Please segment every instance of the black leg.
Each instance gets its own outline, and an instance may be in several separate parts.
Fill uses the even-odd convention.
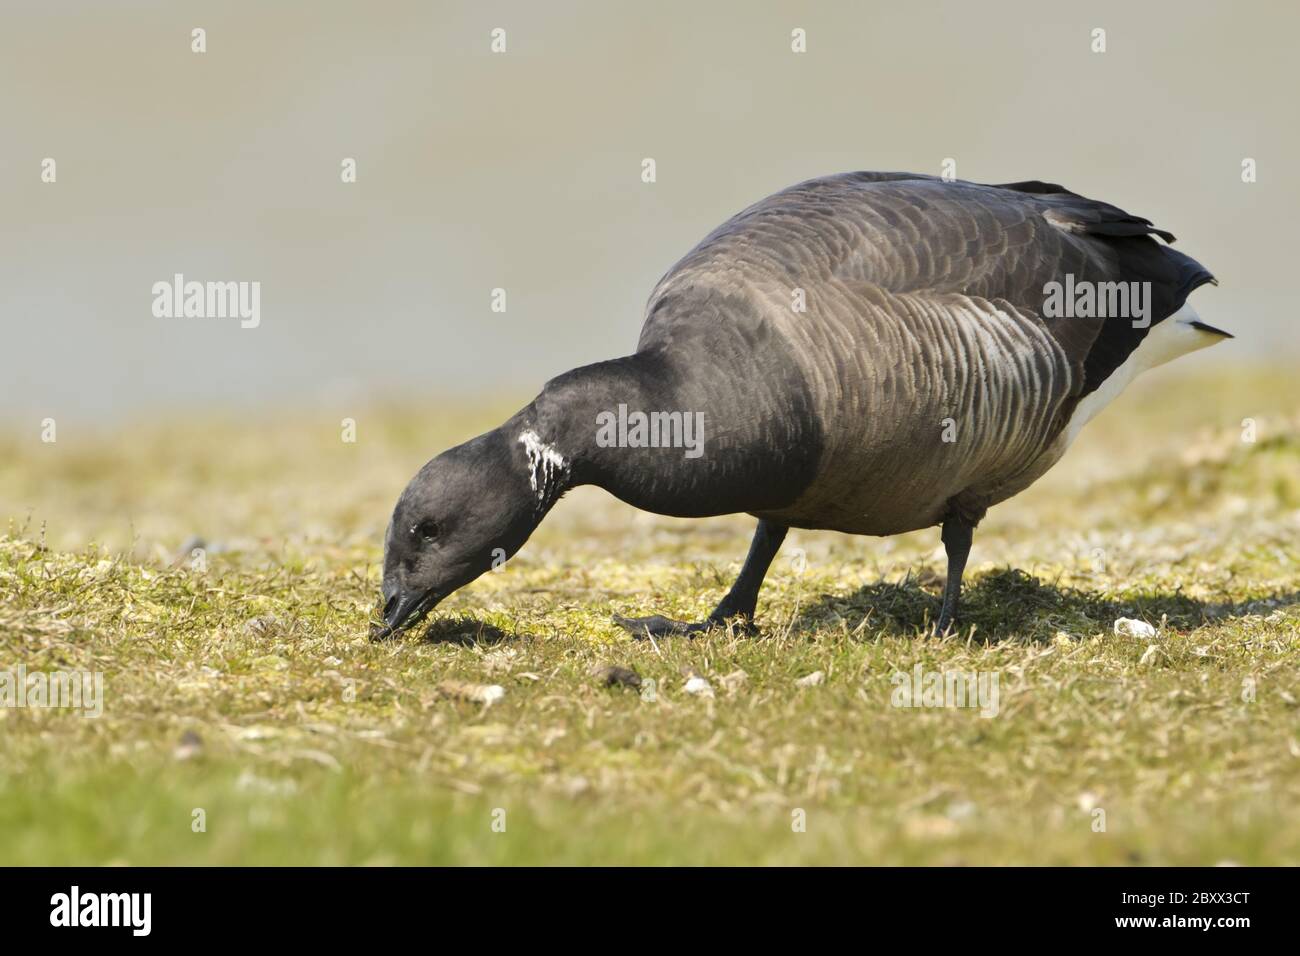
[[[746,626],[752,626],[759,591],[766,574],[786,535],[788,527],[760,519],[743,568],[728,592],[705,621],[693,623],[679,622],[659,615],[643,618],[626,618],[615,616],[615,622],[638,637],[694,633],[725,624],[728,619],[741,618]]]
[[[941,536],[947,555],[948,569],[941,613],[936,628],[937,634],[944,634],[952,624],[956,614],[960,594],[962,577],[972,544],[973,534],[973,526],[954,518],[949,518],[943,522]]]
[[[760,520],[755,532],[746,560],[739,575],[729,591],[711,614],[709,619],[719,623],[739,615],[751,623],[755,611],[759,591],[766,574],[788,531],[788,527]]]

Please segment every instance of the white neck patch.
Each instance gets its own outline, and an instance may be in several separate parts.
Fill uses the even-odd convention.
[[[517,440],[524,445],[530,469],[530,485],[533,491],[538,494],[539,500],[545,500],[548,491],[548,487],[558,474],[562,473],[567,467],[567,463],[561,454],[552,446],[544,442],[536,432],[530,429],[521,432]]]

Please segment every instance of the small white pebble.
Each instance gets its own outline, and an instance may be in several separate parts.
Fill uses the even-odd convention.
[[[1154,638],[1157,633],[1156,628],[1147,622],[1135,619],[1119,618],[1114,622],[1114,633],[1118,635],[1129,636],[1137,638]]]
[[[488,707],[505,697],[505,689],[499,685],[485,685],[453,680],[446,680],[438,685],[438,690],[445,696],[480,703]]]
[[[823,672],[819,670],[808,674],[796,680],[795,684],[800,687],[810,687],[817,686],[823,683],[825,676]]]
[[[977,813],[977,808],[975,804],[969,801],[960,800],[950,804],[946,811],[946,816],[951,820],[960,822],[964,820],[971,819]]]
[[[686,693],[709,698],[714,698],[714,692],[712,687],[707,680],[698,676],[692,676],[686,681],[684,689]]]

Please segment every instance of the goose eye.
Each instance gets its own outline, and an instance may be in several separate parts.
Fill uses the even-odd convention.
[[[432,520],[425,520],[416,525],[411,528],[412,535],[426,542],[430,542],[438,536],[439,530],[437,523]]]

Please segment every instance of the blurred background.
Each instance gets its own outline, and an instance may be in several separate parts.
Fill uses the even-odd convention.
[[[436,416],[445,402],[521,405],[554,373],[634,349],[644,301],[655,281],[707,231],[753,201],[798,180],[851,169],[895,169],[934,173],[951,157],[961,178],[990,183],[1039,177],[1114,203],[1170,229],[1223,283],[1198,295],[1198,310],[1239,338],[1192,363],[1285,360],[1296,351],[1291,233],[1300,198],[1294,167],[1300,130],[1294,121],[1296,8],[1271,2],[1038,4],[771,2],[617,4],[553,2],[5,2],[0,40],[0,209],[0,299],[5,355],[0,425],[21,442],[38,442],[41,419],[55,417],[61,433],[168,416],[298,411],[336,425],[378,397]],[[243,330],[236,319],[154,318],[151,286],[178,273],[194,280],[261,281],[261,327]],[[193,28],[206,30],[207,53],[190,52]],[[806,30],[807,53],[791,52],[792,29]],[[343,159],[356,159],[357,182],[340,182]],[[1258,182],[1241,182],[1245,157],[1258,162]],[[507,312],[491,311],[492,289],[507,290]],[[41,182],[44,158],[56,159],[57,183]],[[505,29],[506,53],[490,51],[492,29]],[[641,182],[641,161],[656,160],[657,182]],[[1092,52],[1094,27],[1106,30],[1106,53]]]

